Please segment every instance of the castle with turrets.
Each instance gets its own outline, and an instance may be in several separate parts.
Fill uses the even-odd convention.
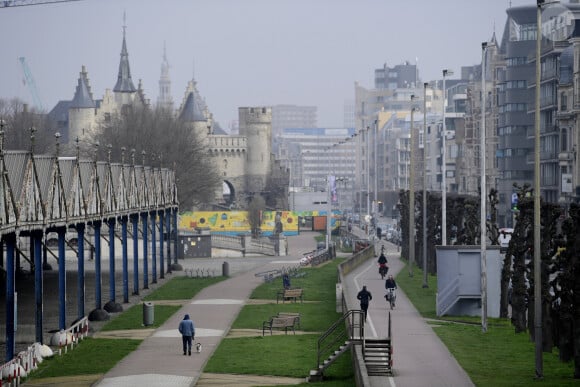
[[[175,113],[176,118],[185,123],[205,145],[209,156],[214,162],[223,182],[223,187],[217,192],[213,205],[219,208],[244,208],[247,204],[247,199],[257,194],[272,192],[272,187],[276,187],[278,194],[274,205],[270,199],[270,207],[284,208],[286,195],[278,190],[287,191],[288,181],[288,173],[274,158],[272,151],[272,107],[239,107],[239,135],[230,135],[221,129],[214,119],[197,88],[197,83],[192,79],[188,84],[182,101]],[[106,122],[129,106],[151,108],[151,104],[145,95],[140,79],[136,89],[131,76],[126,39],[126,28],[123,26],[123,37],[117,81],[112,91],[106,88],[103,98],[99,100],[95,99],[92,93],[87,70],[82,66],[73,99],[69,101],[59,101],[49,114],[56,122],[65,142],[71,142],[77,139],[81,141],[100,128],[100,124]],[[164,52],[159,83],[159,96],[156,107],[173,110],[173,101],[171,95],[171,81],[169,75],[169,67],[164,46]]]

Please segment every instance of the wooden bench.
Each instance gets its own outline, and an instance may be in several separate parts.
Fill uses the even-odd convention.
[[[292,312],[278,312],[277,316],[275,317],[286,318],[295,318],[295,328],[296,328],[300,329],[301,325],[301,315],[300,313]]]
[[[265,334],[265,330],[269,330],[271,334],[273,329],[283,329],[287,335],[288,329],[292,329],[295,335],[295,330],[296,322],[298,318],[296,317],[273,317],[268,321],[264,321],[262,329],[263,331],[263,337]]]
[[[303,300],[303,289],[299,288],[294,288],[296,289],[286,289],[278,292],[277,295],[277,303],[279,303],[279,300],[282,299],[283,303],[287,300],[293,299],[295,303],[299,298],[302,304]]]

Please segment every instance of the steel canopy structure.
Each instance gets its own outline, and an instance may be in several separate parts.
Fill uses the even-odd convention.
[[[14,357],[15,344],[17,299],[15,294],[17,262],[23,255],[20,244],[30,238],[30,256],[23,258],[29,261],[35,284],[35,323],[36,341],[43,343],[43,267],[47,268],[47,249],[45,244],[48,233],[58,233],[58,273],[59,329],[66,329],[66,287],[65,246],[67,233],[76,232],[76,250],[78,258],[77,268],[78,318],[85,317],[84,293],[85,289],[84,277],[85,243],[89,243],[94,252],[95,266],[95,309],[90,313],[99,312],[105,315],[123,308],[116,302],[115,285],[115,238],[121,239],[122,253],[123,302],[129,302],[128,280],[129,272],[127,251],[128,241],[127,225],[132,223],[133,253],[133,294],[139,294],[139,259],[142,260],[142,289],[148,288],[150,262],[152,266],[152,281],[156,283],[158,266],[161,278],[171,269],[170,240],[167,238],[167,271],[165,270],[164,241],[163,235],[171,235],[176,243],[178,205],[175,172],[169,169],[135,164],[133,155],[131,164],[81,159],[79,155],[72,157],[59,157],[57,144],[55,155],[36,155],[31,151],[4,151],[3,146],[3,131],[0,132],[0,235],[2,244],[0,262],[6,272],[6,361]],[[102,311],[101,298],[101,226],[109,230],[109,300]],[[94,243],[90,242],[85,233],[87,227],[93,230]],[[143,245],[141,258],[137,246],[141,238]],[[115,234],[116,224],[120,224],[121,236]],[[157,229],[159,233],[159,244],[156,239]],[[151,250],[146,254],[149,242]]]

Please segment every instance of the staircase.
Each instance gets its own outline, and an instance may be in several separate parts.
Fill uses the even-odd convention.
[[[336,322],[319,338],[317,348],[317,369],[311,370],[308,378],[309,382],[321,381],[325,370],[341,355],[349,349],[354,343],[362,344],[364,336],[364,313],[360,310],[349,310]]]
[[[391,338],[386,339],[365,339],[364,354],[364,359],[367,370],[367,374],[370,376],[379,376],[392,375],[392,353]]]

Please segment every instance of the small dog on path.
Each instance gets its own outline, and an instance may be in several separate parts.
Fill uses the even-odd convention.
[[[199,343],[195,343],[197,344],[195,345],[197,353],[201,353],[202,349],[202,344],[198,342]]]

